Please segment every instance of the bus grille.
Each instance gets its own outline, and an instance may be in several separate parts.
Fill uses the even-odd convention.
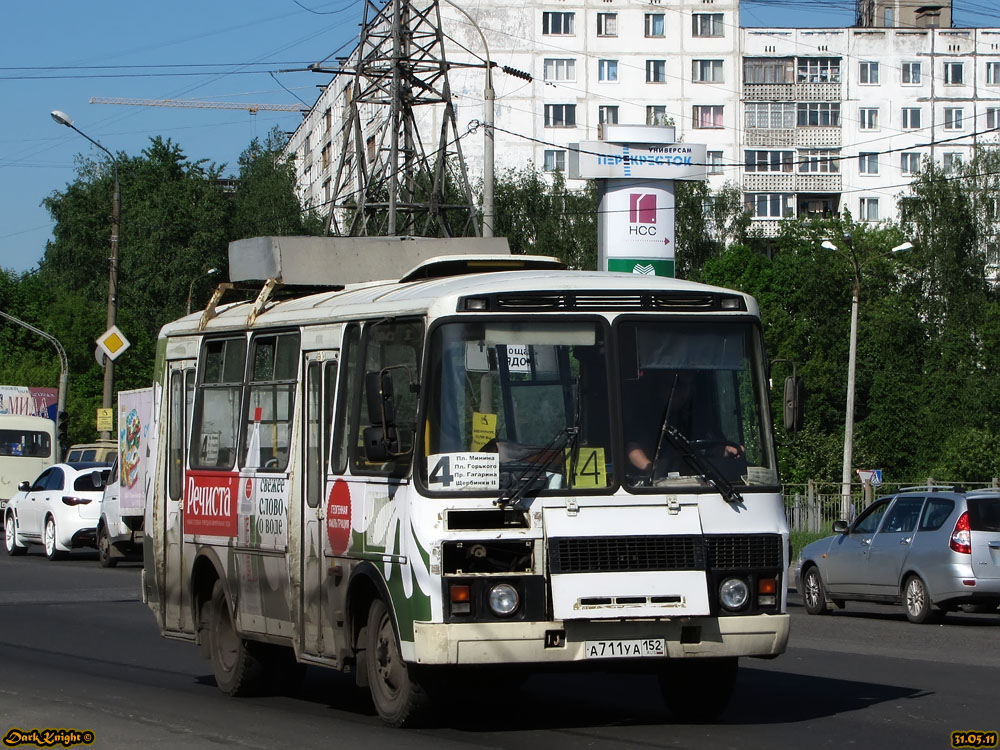
[[[782,548],[780,535],[719,535],[704,537],[693,535],[557,538],[549,539],[549,566],[552,574],[646,571],[720,570],[780,568],[782,564]]]
[[[746,310],[743,298],[737,295],[722,295],[715,293],[676,291],[608,292],[601,291],[541,292],[499,293],[486,296],[485,311],[550,311],[573,310],[610,311],[635,310],[678,311],[722,311],[722,300],[724,296],[729,300],[727,311]],[[464,304],[460,304],[458,309],[465,310]]]
[[[723,535],[706,537],[707,555],[709,568],[715,570],[780,568],[782,564],[782,553],[781,536],[774,534],[769,535],[756,534],[752,535]]]
[[[705,557],[703,543],[699,536],[666,536],[600,537],[560,538],[551,539],[549,545],[550,570],[553,574],[634,571],[705,570]]]

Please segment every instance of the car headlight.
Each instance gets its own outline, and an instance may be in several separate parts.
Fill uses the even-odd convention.
[[[496,616],[503,617],[507,617],[513,614],[517,611],[519,604],[519,595],[515,587],[507,583],[500,583],[495,585],[490,589],[488,597],[488,602],[490,609]]]
[[[723,607],[729,610],[734,611],[741,609],[747,602],[749,598],[749,588],[745,581],[739,578],[727,578],[721,584],[719,590],[719,595],[720,601]]]

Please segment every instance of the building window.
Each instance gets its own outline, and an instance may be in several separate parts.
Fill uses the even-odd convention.
[[[878,108],[861,108],[859,111],[859,128],[862,130],[878,130]]]
[[[332,127],[332,108],[327,108],[324,112],[323,116],[324,134],[330,131]]]
[[[544,171],[549,172],[561,171],[565,173],[566,163],[566,150],[547,149],[544,153]]]
[[[646,81],[649,83],[666,83],[665,60],[646,60]]]
[[[797,75],[797,82],[804,83],[829,83],[840,82],[841,78],[840,63],[840,58],[798,58]]]
[[[602,82],[618,82],[618,60],[598,60],[598,79]]]
[[[324,202],[328,204],[331,200],[332,194],[332,182],[330,177],[323,182],[322,186],[323,196]]]
[[[943,154],[943,169],[946,174],[953,174],[956,172],[962,161],[962,154],[959,152],[948,152]]]
[[[921,62],[904,62],[902,65],[902,84],[916,85],[921,83]]]
[[[745,113],[745,127],[750,128],[769,128],[773,129],[792,128],[796,127],[796,104],[792,102],[769,102],[767,103],[747,103]]]
[[[944,74],[945,84],[954,85],[960,85],[964,84],[964,68],[962,62],[946,62],[944,65]]]
[[[693,107],[693,127],[701,129],[710,128],[723,128],[723,105],[697,105]]]
[[[567,59],[545,58],[543,62],[543,73],[545,81],[576,81],[575,64],[575,59]]]
[[[878,175],[878,158],[879,154],[874,152],[862,152],[859,154],[860,174],[865,175]]]
[[[645,13],[645,37],[665,37],[665,14],[659,13]]]
[[[543,34],[548,35],[571,36],[575,34],[575,13],[571,12],[543,12]]]
[[[1000,85],[1000,61],[986,62],[986,81],[988,85]]]
[[[921,112],[920,108],[903,107],[902,112],[902,125],[903,129],[919,129],[921,126]]]
[[[901,172],[905,175],[911,175],[915,174],[919,171],[921,154],[918,152],[902,152],[900,155],[900,160]]]
[[[604,37],[616,37],[618,34],[617,13],[597,13],[597,35]]]
[[[751,214],[753,218],[762,219],[779,219],[793,215],[792,206],[792,195],[776,193],[750,193],[745,195],[745,207]]]
[[[963,127],[963,112],[962,108],[948,107],[944,109],[944,130],[961,130]]]
[[[723,13],[694,13],[692,16],[692,35],[695,37],[720,37],[724,36],[723,22]]]
[[[797,106],[797,127],[840,127],[840,102],[809,102],[805,103],[799,102]]]
[[[326,170],[330,167],[332,151],[332,143],[326,143],[321,150],[321,169]]]
[[[713,175],[724,174],[723,165],[723,151],[707,151],[708,174]]]
[[[646,108],[646,125],[667,126],[670,124],[670,119],[667,114],[665,105],[648,105]]]
[[[600,124],[618,124],[619,120],[619,107],[616,105],[604,105],[598,107],[598,119]]]
[[[790,58],[783,59],[765,58],[744,58],[744,84],[769,84],[773,83],[784,84],[790,84],[794,82],[794,60]]]
[[[724,83],[723,70],[723,60],[692,60],[692,78],[693,82],[713,83]]]
[[[545,127],[560,128],[570,128],[576,126],[576,104],[546,104],[544,109],[545,121]]]
[[[996,107],[990,107],[986,109],[986,125],[987,129],[995,129],[1000,128],[1000,108]]]
[[[799,153],[799,172],[804,174],[811,173],[839,173],[840,154],[839,150],[812,149],[814,150],[801,150]]]
[[[868,197],[862,197],[860,200],[860,220],[867,221],[878,221],[879,217],[878,204],[878,198]]]
[[[789,173],[793,171],[792,167],[794,152],[790,151],[746,150],[745,155],[744,168],[746,172],[782,172]]]
[[[879,63],[875,62],[861,62],[860,66],[859,83],[867,85],[875,85],[879,83]]]

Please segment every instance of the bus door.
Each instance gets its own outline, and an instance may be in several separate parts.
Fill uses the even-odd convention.
[[[164,527],[161,536],[163,547],[160,553],[165,562],[164,572],[163,629],[171,631],[191,631],[193,624],[187,594],[187,580],[183,551],[183,504],[185,471],[188,464],[188,449],[193,407],[196,360],[176,360],[168,364],[167,403],[167,460],[168,466],[163,518]]]
[[[304,469],[304,478],[300,485],[302,489],[301,508],[302,529],[301,578],[301,615],[298,619],[298,634],[301,652],[322,657],[335,656],[328,586],[329,567],[324,554],[324,519],[325,515],[324,490],[331,443],[331,429],[339,360],[339,351],[320,351],[305,353],[303,414],[304,436],[302,465]]]

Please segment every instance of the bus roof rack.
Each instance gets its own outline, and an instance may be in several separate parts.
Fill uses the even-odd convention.
[[[518,257],[511,256],[506,238],[343,237],[279,236],[263,236],[231,242],[229,246],[229,270],[231,283],[275,281],[282,286],[303,286],[312,288],[340,289],[349,284],[407,278],[433,258],[466,258],[467,267],[476,256],[488,256],[493,259]],[[430,278],[438,275],[427,268],[419,278]]]

